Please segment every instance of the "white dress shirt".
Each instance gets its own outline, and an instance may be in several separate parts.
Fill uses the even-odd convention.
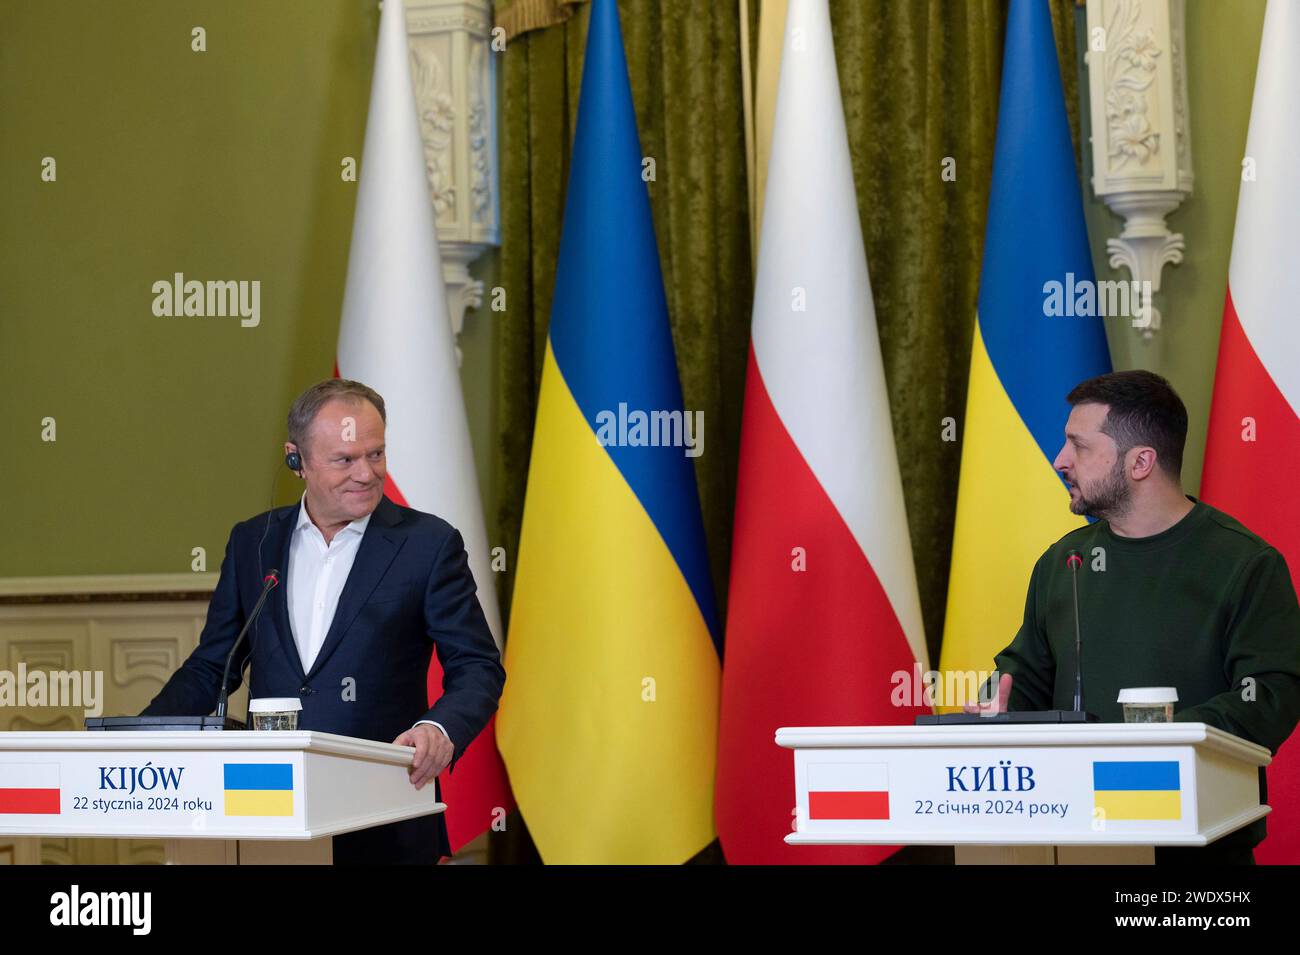
[[[329,544],[308,514],[304,492],[290,545],[286,587],[291,629],[304,673],[309,673],[328,635],[343,588],[351,570],[371,515],[353,521],[336,533]],[[445,727],[435,721],[419,720],[435,726],[450,740]]]

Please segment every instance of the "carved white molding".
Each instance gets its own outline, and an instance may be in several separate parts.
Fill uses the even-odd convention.
[[[1120,235],[1106,240],[1112,268],[1127,268],[1135,282],[1149,283],[1153,293],[1160,290],[1163,267],[1182,262],[1186,240],[1180,233],[1171,233],[1164,219],[1193,191],[1186,85],[1184,31],[1184,0],[1087,0],[1087,36],[1094,193],[1126,221]],[[1148,339],[1161,327],[1161,313],[1152,304],[1149,314],[1133,321]]]
[[[489,46],[492,17],[489,0],[406,0],[406,18],[413,80],[425,151],[431,203],[434,209],[452,330],[458,342],[466,310],[482,304],[483,283],[472,278],[468,268],[489,248],[500,244],[496,121],[495,116],[495,62]],[[462,358],[457,344],[457,361]]]
[[[0,577],[0,597],[54,595],[170,593],[213,592],[220,576],[217,572],[193,573],[136,574],[30,577]]]

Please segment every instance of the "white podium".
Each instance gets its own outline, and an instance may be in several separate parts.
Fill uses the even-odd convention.
[[[164,839],[168,863],[242,864],[331,863],[333,835],[444,811],[431,782],[417,792],[408,779],[414,748],[317,732],[223,731],[153,732],[0,732],[0,835]]]
[[[1269,806],[1259,804],[1258,769],[1271,763],[1269,750],[1199,722],[1154,724],[1018,724],[781,728],[776,731],[776,744],[795,750],[796,830],[785,838],[789,844],[954,844],[958,863],[1152,863],[1155,846],[1203,846],[1268,814]]]

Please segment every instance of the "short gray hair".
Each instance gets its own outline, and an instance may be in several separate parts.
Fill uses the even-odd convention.
[[[289,411],[287,419],[288,440],[297,446],[300,452],[305,450],[305,439],[316,416],[325,403],[331,400],[339,399],[358,404],[362,401],[367,401],[375,407],[382,419],[386,424],[386,413],[384,400],[376,391],[364,384],[356,381],[332,377],[314,384],[296,398]]]

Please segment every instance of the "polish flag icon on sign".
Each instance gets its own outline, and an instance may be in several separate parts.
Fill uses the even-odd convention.
[[[808,765],[809,820],[889,820],[888,764],[816,763]]]
[[[0,764],[0,814],[61,814],[61,800],[58,764]]]

